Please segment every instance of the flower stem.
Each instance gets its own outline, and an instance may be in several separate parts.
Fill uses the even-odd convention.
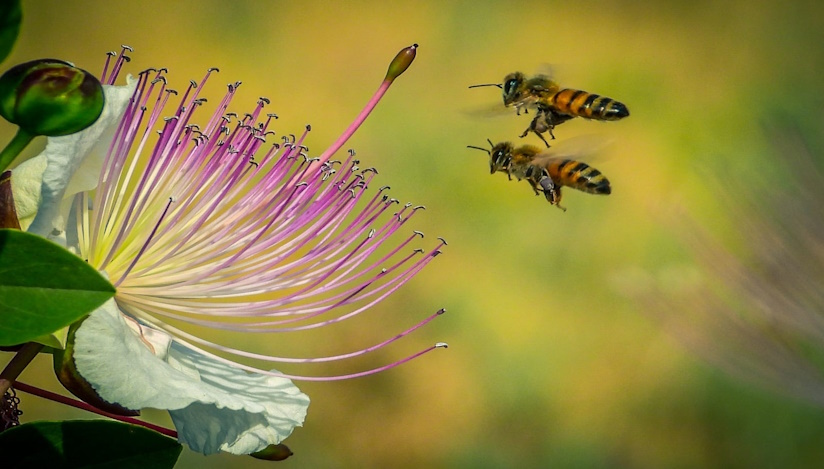
[[[33,139],[36,135],[31,134],[19,127],[18,131],[11,141],[0,153],[0,174],[4,171]]]
[[[17,381],[14,385],[15,389],[21,391],[40,397],[94,413],[127,423],[142,426],[156,431],[170,437],[177,438],[177,432],[160,426],[129,417],[112,414],[105,412],[81,401],[70,398]]]
[[[35,342],[30,342],[23,345],[12,360],[8,363],[6,367],[0,374],[0,395],[3,395],[13,384],[15,380],[25,368],[43,348],[43,345]]]

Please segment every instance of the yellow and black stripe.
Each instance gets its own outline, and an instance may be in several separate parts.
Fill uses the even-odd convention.
[[[582,117],[596,120],[613,121],[629,116],[629,112],[626,106],[622,103],[607,97],[589,93],[585,91],[572,89],[563,89],[548,98],[548,103],[559,113],[578,117]]]
[[[611,188],[609,180],[599,171],[585,163],[578,161],[566,159],[557,159],[549,162],[546,166],[547,173],[554,183],[560,186],[566,186],[589,193],[606,195],[611,193]]]

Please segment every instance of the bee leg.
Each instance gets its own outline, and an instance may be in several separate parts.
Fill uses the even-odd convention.
[[[566,212],[566,208],[560,205],[560,203],[562,196],[561,192],[561,188],[560,186],[554,189],[553,193],[551,203],[552,204],[556,206],[563,211]]]
[[[560,203],[562,196],[561,191],[561,187],[554,184],[554,182],[547,173],[544,178],[539,182],[542,188],[545,196],[551,205],[555,205],[560,209],[565,212],[566,208],[560,205]]]
[[[526,137],[530,133],[528,132],[533,132],[540,136],[540,132],[542,132],[543,127],[539,121],[543,114],[539,111],[533,119],[528,127],[523,132],[520,136],[522,138]]]
[[[527,179],[527,180],[532,187],[535,193],[535,195],[537,195],[543,191],[538,189],[538,185],[531,179]]]
[[[554,141],[555,137],[553,131],[556,125],[558,125],[570,119],[572,116],[564,114],[560,114],[554,111],[550,110],[546,112],[545,127],[548,132]]]
[[[536,131],[534,131],[537,136],[544,142],[547,148],[551,147],[550,146],[550,145],[543,135],[540,133]],[[553,139],[554,139],[554,136],[552,134],[551,129],[549,129],[549,132]]]
[[[545,170],[542,172],[542,176],[536,185],[533,181],[531,181],[534,187],[538,190],[536,186],[540,186],[540,190],[551,204],[555,204],[556,198],[559,193],[560,187],[556,188],[555,183]]]

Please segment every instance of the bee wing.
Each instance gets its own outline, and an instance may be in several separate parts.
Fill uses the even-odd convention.
[[[542,76],[554,81],[557,74],[556,72],[558,67],[557,64],[547,62],[543,62],[537,67],[535,75]]]
[[[610,140],[600,135],[591,134],[593,135],[581,135],[566,139],[557,143],[553,143],[551,147],[538,153],[533,159],[533,164],[547,165],[551,160],[560,159],[569,159],[589,163],[598,162],[602,162],[607,160],[605,149],[610,145]]]
[[[494,104],[489,104],[478,106],[474,108],[465,109],[461,112],[468,116],[486,118],[491,118],[508,117],[515,114],[515,111],[511,108],[504,107],[502,103],[497,102]]]
[[[517,114],[517,110],[512,107],[505,107],[501,102],[497,102],[494,104],[489,104],[463,110],[462,113],[468,116],[484,118],[489,118],[510,117]],[[538,112],[536,104],[529,104],[522,107],[521,114],[525,114],[528,116],[524,120],[531,118]]]
[[[555,64],[546,63],[542,63],[538,68],[532,77],[528,77],[536,91],[540,90],[543,91],[551,91],[547,88],[540,87],[536,84],[544,81],[548,81],[558,86],[555,70],[556,68]]]

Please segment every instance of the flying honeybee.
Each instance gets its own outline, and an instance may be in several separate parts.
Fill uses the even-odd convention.
[[[562,89],[560,85],[546,75],[537,75],[528,79],[522,72],[514,72],[506,76],[502,84],[488,84],[474,85],[469,87],[497,86],[502,90],[504,105],[508,107],[515,107],[518,115],[522,109],[526,112],[530,108],[535,108],[537,112],[530,125],[520,136],[524,137],[531,131],[542,139],[548,147],[549,144],[542,134],[547,132],[554,139],[553,130],[555,126],[575,117],[606,121],[618,120],[630,115],[628,109],[624,104],[607,97],[580,90],[566,88]]]
[[[565,211],[566,209],[559,204],[562,197],[561,187],[566,186],[589,193],[607,195],[611,193],[610,182],[600,171],[581,161],[563,156],[552,150],[541,150],[538,146],[524,145],[516,148],[509,142],[494,144],[488,139],[491,149],[472,146],[467,147],[487,152],[490,158],[490,173],[501,172],[506,173],[510,180],[513,176],[520,180],[525,179],[529,182],[536,194],[542,193],[550,203]]]

